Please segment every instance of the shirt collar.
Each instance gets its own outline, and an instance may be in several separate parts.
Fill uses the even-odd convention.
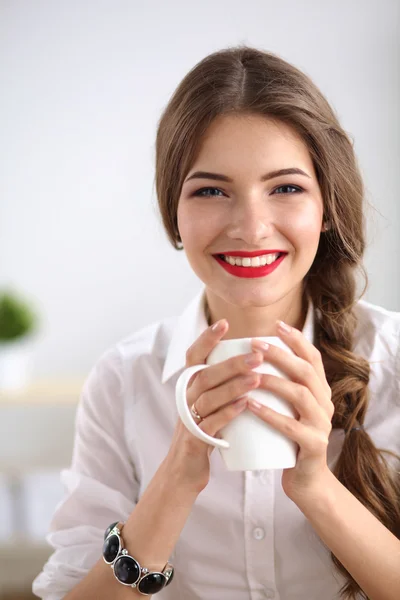
[[[187,350],[208,326],[205,314],[205,288],[203,288],[192,300],[179,318],[173,332],[162,374],[162,383],[164,383],[176,373],[185,367]],[[302,333],[312,343],[314,343],[315,319],[315,313],[312,299],[308,295],[308,306],[307,313]]]

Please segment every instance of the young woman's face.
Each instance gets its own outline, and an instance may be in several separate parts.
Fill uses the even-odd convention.
[[[178,206],[178,226],[183,245],[191,267],[211,292],[230,303],[240,306],[265,306],[277,302],[288,294],[301,294],[301,283],[311,266],[317,251],[322,226],[323,202],[315,171],[307,147],[295,131],[284,123],[253,116],[222,116],[211,124],[202,141],[198,155],[183,184]],[[256,276],[256,265],[253,272],[245,268],[247,276],[239,276],[237,266],[232,269],[223,266],[221,254],[243,251],[247,252],[263,250],[266,256],[272,250],[279,250],[287,253],[274,270],[262,276]],[[287,174],[276,173],[285,169],[296,169],[299,173]],[[201,171],[209,174],[203,177],[194,174]]]

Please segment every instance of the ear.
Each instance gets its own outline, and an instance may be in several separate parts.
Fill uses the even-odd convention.
[[[176,235],[176,239],[175,241],[178,248],[178,249],[182,249],[183,247],[183,245],[182,240],[178,229]]]
[[[329,220],[325,220],[327,221],[324,221],[322,226],[321,231],[324,232],[328,231],[331,227],[331,224]]]

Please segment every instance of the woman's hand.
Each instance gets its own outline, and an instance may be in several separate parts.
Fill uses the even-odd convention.
[[[252,341],[252,348],[263,351],[264,359],[288,374],[290,381],[270,374],[262,374],[259,388],[268,390],[291,403],[298,415],[297,419],[284,416],[250,399],[248,408],[263,420],[299,445],[296,466],[283,470],[282,485],[285,492],[294,502],[306,492],[323,480],[329,469],[327,465],[327,448],[332,427],[331,421],[334,413],[334,406],[331,400],[331,390],[327,382],[320,352],[313,344],[306,339],[300,331],[292,327],[287,331],[277,323],[277,332],[280,338],[294,351],[295,355],[271,344],[268,349],[263,349],[262,342],[256,339]]]
[[[216,437],[220,430],[247,408],[249,397],[246,395],[260,384],[260,374],[252,371],[263,363],[263,354],[259,351],[254,351],[249,354],[236,356],[197,372],[190,381],[187,390],[187,401],[190,408],[194,405],[202,420],[197,425],[208,435]],[[180,483],[200,493],[208,483],[210,472],[210,455],[214,448],[191,434],[179,418],[166,460],[167,470]],[[194,365],[205,364],[207,357],[213,348],[218,344],[229,328],[228,322],[224,319],[203,332],[186,352],[186,368]]]

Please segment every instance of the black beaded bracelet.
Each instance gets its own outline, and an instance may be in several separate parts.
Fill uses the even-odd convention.
[[[109,526],[106,530],[104,535],[103,558],[106,563],[112,567],[116,579],[121,583],[136,589],[143,595],[151,595],[158,592],[171,583],[174,575],[174,567],[168,562],[161,572],[151,572],[147,569],[140,566],[139,562],[131,556],[123,546],[123,541],[121,535],[123,524],[117,521]]]

